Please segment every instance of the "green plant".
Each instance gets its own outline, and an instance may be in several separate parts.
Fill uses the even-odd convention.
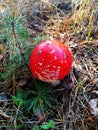
[[[3,74],[0,72],[0,76],[3,80],[7,80],[7,77]]]
[[[3,30],[2,34],[1,39],[0,37],[1,42],[5,40],[6,45],[7,43],[7,48],[9,49],[10,53],[10,59],[12,62],[14,58],[16,58],[18,63],[20,63],[21,58],[20,60],[19,55],[20,57],[21,53],[24,53],[25,49],[27,49],[30,45],[27,41],[27,39],[29,35],[29,33],[26,28],[26,24],[25,17],[21,17],[23,16],[19,17],[18,16],[16,17],[15,18],[14,14],[13,12],[11,16],[8,16],[10,15],[4,17],[2,27],[2,32]]]
[[[33,89],[31,89],[33,90],[29,89],[26,91],[25,91],[20,88],[18,90],[16,96],[12,96],[13,99],[16,105],[19,106],[20,104],[20,106],[23,110],[24,111],[33,111],[33,113],[35,113],[39,111],[43,114],[50,108],[53,106],[51,105],[53,100],[52,92],[51,88],[48,87],[50,86],[47,86],[41,82],[39,81],[34,81]]]
[[[44,124],[40,126],[43,130],[47,130],[54,127],[55,126],[55,122],[53,120],[49,120],[48,123]]]
[[[52,120],[48,120],[48,122],[44,124],[35,126],[33,129],[34,130],[41,130],[39,129],[44,130],[48,130],[54,127],[55,126],[55,122]]]
[[[32,45],[28,42],[28,38],[30,34],[29,33],[26,27],[26,20],[24,16],[16,16],[13,11],[10,15],[9,11],[7,14],[3,14],[3,18],[0,21],[0,28],[1,32],[0,33],[0,43],[2,43],[5,49],[5,52],[4,50],[3,54],[5,58],[4,62],[5,72],[6,77],[11,76],[12,76],[12,73],[19,67],[26,63],[26,64],[28,63],[30,54],[32,50]],[[3,75],[3,72],[0,74]]]
[[[23,91],[20,87],[17,92],[16,96],[12,96],[12,97],[14,101],[17,106],[23,106],[25,104],[25,100],[23,98]]]
[[[42,40],[46,38],[44,33],[41,34],[36,36],[33,39],[29,40],[30,38],[30,34],[27,28],[27,24],[26,17],[21,15],[16,15],[13,10],[13,12],[11,13],[7,12],[9,13],[3,14],[2,20],[1,18],[0,23],[0,31],[1,29],[0,36],[0,43],[2,43],[5,49],[5,51],[3,53],[4,57],[5,55],[4,65],[5,69],[5,73],[6,77],[11,76],[9,77],[14,77],[12,76],[16,69],[25,64],[28,64],[29,62],[29,57],[31,53],[32,49],[36,43],[37,43]],[[3,77],[4,79],[3,73],[3,71],[1,74]],[[32,44],[31,42],[32,40]]]
[[[32,88],[28,88],[25,90],[21,89],[23,88],[18,88],[18,89],[15,96],[12,96],[13,101],[18,108],[18,109],[22,112],[18,114],[17,118],[18,122],[17,123],[17,127],[22,127],[23,129],[22,123],[23,125],[24,120],[23,117],[29,113],[29,112],[33,114],[31,115],[35,115],[39,118],[44,115],[44,114],[48,112],[49,109],[52,109],[53,96],[52,89],[44,83],[40,81],[34,79],[33,82]],[[36,126],[35,125],[34,130],[38,130],[43,129],[43,130],[47,129],[47,130],[54,127],[55,123],[53,122],[55,121],[49,120],[48,123],[44,124],[40,126]],[[38,129],[39,128],[41,129]]]

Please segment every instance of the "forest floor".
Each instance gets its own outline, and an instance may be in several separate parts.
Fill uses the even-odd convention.
[[[65,130],[98,130],[98,4],[97,0],[82,0],[78,1],[70,0],[18,0],[17,2],[13,0],[1,0],[0,3],[0,130]],[[57,39],[66,44],[72,53],[73,57],[73,63],[72,68],[69,75],[60,81],[60,84],[54,87],[52,84],[42,82],[34,78],[31,73],[29,67],[29,58],[32,51],[35,46],[41,41],[46,39]]]

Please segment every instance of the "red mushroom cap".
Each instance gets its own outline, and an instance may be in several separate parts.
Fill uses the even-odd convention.
[[[36,78],[41,80],[45,82],[54,82],[58,80],[60,80],[69,74],[72,64],[72,57],[71,53],[67,47],[61,42],[57,40],[47,40],[40,42],[34,49],[31,54],[30,59],[30,69],[32,73]]]

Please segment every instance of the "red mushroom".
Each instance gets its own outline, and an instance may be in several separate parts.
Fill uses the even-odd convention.
[[[69,74],[72,64],[72,55],[68,48],[61,42],[57,40],[46,40],[41,42],[34,48],[34,49],[31,54],[30,59],[30,69],[32,73],[36,78],[45,82],[55,82],[62,79]]]

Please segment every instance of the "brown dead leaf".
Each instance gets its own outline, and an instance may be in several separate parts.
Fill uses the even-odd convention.
[[[64,32],[68,26],[69,26],[74,22],[74,18],[73,17],[69,17],[71,18],[66,19],[60,23],[60,28],[59,28],[61,32]]]
[[[62,82],[63,83],[63,87],[67,89],[71,89],[73,86],[72,80],[70,76],[67,76],[67,78],[66,76]]]
[[[27,83],[27,79],[20,79],[18,83],[18,86],[22,86],[21,87],[25,85]]]

